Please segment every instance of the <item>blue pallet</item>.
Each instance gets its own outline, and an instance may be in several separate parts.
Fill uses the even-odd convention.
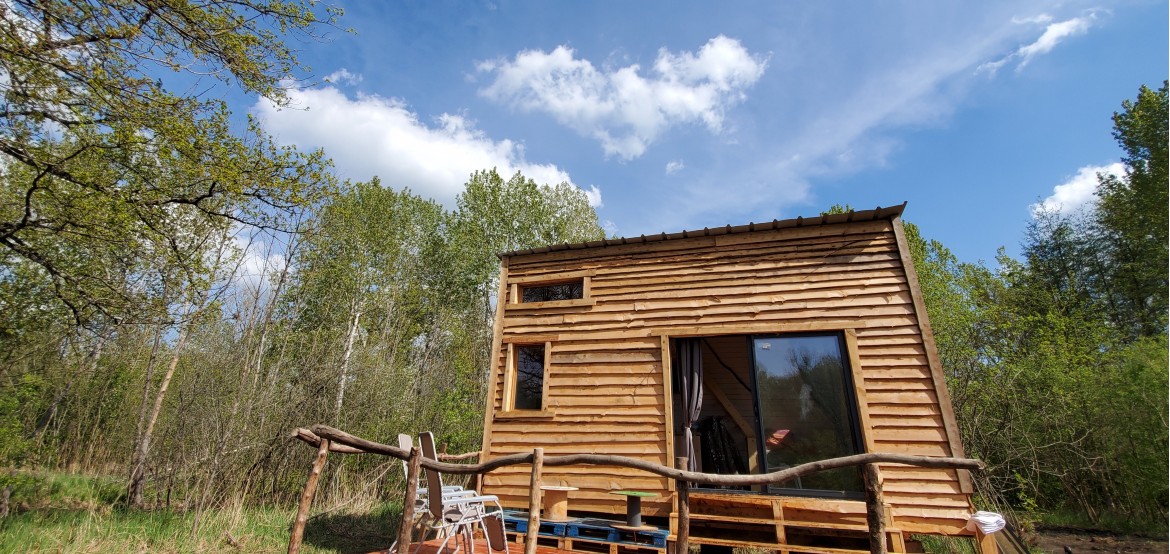
[[[646,546],[652,546],[656,548],[665,548],[668,534],[668,530],[642,531],[629,531],[619,530],[619,540],[615,541],[620,544],[626,544]]]
[[[579,519],[568,523],[568,537],[585,539],[601,542],[617,542],[619,539],[618,530],[612,527],[612,522],[608,520],[594,519]]]
[[[583,518],[568,522],[568,537],[601,542],[665,548],[669,530],[628,531],[615,528],[612,524],[619,524],[623,522],[600,519]]]
[[[565,537],[604,543],[612,543],[660,548],[665,548],[669,531],[664,529],[641,531],[628,531],[615,528],[611,525],[621,522],[602,519],[583,518],[560,522],[540,521],[538,535],[552,537]],[[528,513],[514,510],[504,510],[505,531],[513,533],[528,533]]]
[[[505,528],[506,532],[527,533],[528,529],[528,513],[507,510],[504,514]],[[559,522],[539,521],[538,535],[542,536],[561,537],[566,536],[567,526],[567,522]]]

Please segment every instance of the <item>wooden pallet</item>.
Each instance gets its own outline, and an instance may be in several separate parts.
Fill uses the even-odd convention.
[[[510,510],[505,510],[504,514],[505,530],[510,533],[527,534],[529,522],[527,512],[522,512]],[[538,524],[539,526],[538,535],[543,536],[558,537],[562,537],[566,536],[567,530],[567,522],[553,522],[540,520]]]
[[[669,531],[665,529],[638,531],[631,531],[614,528],[612,524],[621,522],[594,518],[572,518],[563,522],[540,522],[536,544],[570,551],[591,552],[603,554],[630,554],[652,552],[665,552]],[[504,515],[505,529],[510,539],[518,543],[524,543],[528,529],[528,514],[524,512],[506,510]]]

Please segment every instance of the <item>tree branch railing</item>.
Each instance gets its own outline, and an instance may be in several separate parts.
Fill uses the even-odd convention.
[[[474,464],[456,464],[422,458],[417,448],[409,450],[364,439],[326,425],[315,425],[311,429],[297,428],[291,436],[319,449],[307,482],[290,540],[288,554],[298,554],[310,502],[315,491],[317,479],[329,451],[344,454],[380,454],[409,462],[411,471],[418,467],[443,473],[462,475],[487,473],[505,466],[533,464],[533,488],[538,490],[542,466],[555,467],[577,465],[615,466],[641,470],[659,476],[675,480],[680,499],[685,498],[690,485],[738,486],[773,485],[818,472],[847,467],[864,466],[864,483],[872,554],[886,554],[881,488],[874,463],[889,463],[928,468],[977,470],[985,468],[982,461],[963,458],[933,457],[886,453],[867,453],[816,461],[770,473],[746,475],[722,475],[688,471],[623,456],[591,454],[544,456],[540,453],[514,454]],[[408,483],[399,541],[400,548],[406,548],[410,541],[411,515],[415,501],[413,487]],[[686,553],[688,532],[684,527],[689,525],[686,507],[680,507],[679,530],[676,536],[676,552]],[[536,545],[537,527],[530,525],[526,542],[526,554],[534,554]],[[540,494],[534,494],[530,499],[529,514],[539,513]],[[450,459],[473,457],[469,455],[446,456]]]

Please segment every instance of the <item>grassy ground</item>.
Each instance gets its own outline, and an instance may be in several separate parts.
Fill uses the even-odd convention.
[[[58,474],[21,474],[6,479],[13,484],[13,512],[0,521],[0,554],[21,552],[84,553],[112,552],[193,553],[281,552],[287,548],[290,526],[295,510],[294,506],[265,508],[236,506],[206,511],[199,515],[189,511],[161,510],[128,510],[120,506],[124,483],[116,479]],[[302,551],[309,554],[328,553],[345,554],[364,553],[386,548],[394,541],[399,510],[393,505],[366,505],[349,512],[338,511],[313,518],[308,524]]]
[[[1146,521],[1106,514],[1102,515],[1099,521],[1093,522],[1082,514],[1062,512],[1043,513],[1036,523],[1036,527],[1051,529],[1079,530],[1089,533],[1107,533],[1132,535],[1165,541],[1167,537],[1166,521]]]
[[[13,513],[0,521],[0,553],[104,553],[108,552],[145,553],[198,553],[285,552],[295,511],[295,506],[263,507],[229,506],[203,512],[197,519],[192,511],[164,510],[130,510],[123,508],[123,479],[42,472],[32,473],[0,474],[0,487],[12,485]],[[398,505],[364,502],[312,517],[307,527],[302,553],[311,554],[359,554],[387,548],[395,539],[399,514]],[[1035,552],[1060,553],[1070,544],[1076,552],[1101,551],[1126,553],[1167,552],[1165,537],[1129,536],[1066,528],[1057,532],[1034,532]],[[935,554],[974,554],[973,541],[960,538],[922,537],[926,551]],[[1042,524],[1068,526],[1075,521],[1051,514]],[[756,554],[745,550],[738,554]]]

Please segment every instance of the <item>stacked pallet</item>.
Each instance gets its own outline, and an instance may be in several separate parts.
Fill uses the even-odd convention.
[[[570,518],[565,521],[540,521],[537,541],[538,545],[558,548],[562,550],[603,554],[631,554],[664,553],[669,532],[664,530],[629,531],[616,528],[612,525],[622,522],[594,518]],[[510,537],[517,543],[523,543],[528,531],[528,513],[514,510],[505,510],[505,528]]]

